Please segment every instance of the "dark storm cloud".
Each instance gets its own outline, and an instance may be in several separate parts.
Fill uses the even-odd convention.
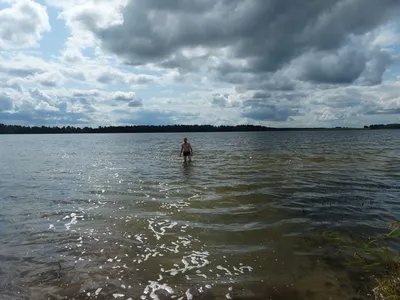
[[[296,89],[298,82],[287,75],[283,75],[278,73],[271,74],[271,73],[252,73],[246,72],[242,73],[238,72],[230,73],[226,74],[222,73],[218,69],[217,73],[217,77],[220,81],[224,81],[235,85],[238,92],[242,91],[251,90],[263,90],[267,93],[274,91],[292,91]]]
[[[260,121],[276,121],[281,122],[286,121],[292,116],[297,116],[301,115],[299,111],[299,107],[295,106],[289,107],[285,105],[279,105],[273,102],[269,103],[266,99],[250,99],[243,102],[241,116],[247,118]]]
[[[355,82],[359,79],[360,82],[367,85],[375,85],[381,83],[383,74],[389,64],[391,59],[388,53],[375,50],[369,51],[359,45],[349,45],[335,51],[323,52],[310,52],[300,58],[295,66],[298,73],[299,79],[316,83],[339,84],[350,84]]]
[[[266,92],[257,92],[253,95],[253,99],[265,99],[270,97],[271,95],[270,93]]]
[[[113,98],[114,100],[123,101],[131,101],[136,99],[136,97],[135,93],[124,93],[118,92],[120,93],[115,93]]]
[[[361,74],[364,70],[367,62],[367,58],[363,50],[358,48],[347,48],[343,51],[339,51],[336,53],[311,53],[303,59],[301,68],[302,70],[301,79],[314,82],[321,83],[348,84],[353,83]]]
[[[191,57],[184,56],[181,50],[186,47],[191,48],[199,46],[207,48],[210,55],[215,48],[229,47],[231,57],[244,59],[247,63],[246,69],[252,73],[263,72],[275,72],[293,59],[311,51],[333,52],[352,42],[351,37],[358,36],[368,32],[384,22],[390,17],[396,16],[400,5],[400,1],[394,0],[331,0],[327,1],[315,0],[294,1],[290,0],[253,0],[249,1],[227,0],[206,1],[202,0],[184,0],[166,1],[130,0],[123,12],[124,22],[109,28],[96,28],[92,12],[82,13],[78,18],[88,26],[102,42],[104,48],[120,56],[132,64],[142,64],[156,61],[166,67],[187,66],[191,68]],[[341,68],[332,73],[317,70],[314,63],[310,62],[311,71],[306,72],[307,76],[316,81],[351,82],[360,75],[365,65],[361,46],[360,53],[343,57],[344,60],[356,58],[354,69],[347,77],[341,78],[340,73],[348,73]],[[235,71],[229,70],[227,63],[225,72]],[[317,74],[312,76],[314,70]]]
[[[139,107],[143,106],[142,99],[138,98],[137,97],[135,93],[128,93],[120,92],[116,92],[113,97],[112,99],[117,101],[128,102],[128,106],[131,107]]]
[[[300,93],[312,93],[314,87],[321,89],[353,84],[374,85],[381,83],[383,74],[391,62],[391,55],[372,45],[366,34],[397,17],[400,11],[400,0],[212,0],[128,0],[128,5],[122,10],[124,22],[107,28],[97,26],[94,12],[82,12],[77,18],[85,24],[99,40],[102,48],[116,55],[129,64],[138,65],[153,63],[159,67],[178,69],[182,77],[187,72],[205,72],[208,78],[234,85],[237,93],[253,91],[258,94],[243,103],[240,116],[256,120],[284,121],[301,114],[299,104],[305,96]],[[359,100],[356,96],[330,102],[329,107],[342,108],[357,104]],[[228,107],[228,97],[219,96],[212,99],[210,104],[221,107]],[[104,76],[97,79],[104,83],[112,83],[112,78]]]
[[[371,60],[367,62],[366,67],[361,77],[361,83],[368,85],[377,85],[382,83],[382,77],[387,68],[393,60],[388,53],[382,52],[379,51],[373,56]]]
[[[140,107],[144,104],[142,104],[142,100],[140,99],[137,99],[130,101],[128,104],[129,107]]]
[[[228,100],[229,94],[217,94],[213,96],[212,102],[211,102],[213,106],[224,107],[226,107],[228,103]]]
[[[292,116],[296,116],[300,115],[298,110],[290,108],[282,107],[276,106],[278,105],[268,104],[261,102],[257,105],[253,105],[249,107],[249,109],[242,111],[241,116],[247,118],[260,121],[276,121],[281,122],[286,121]]]

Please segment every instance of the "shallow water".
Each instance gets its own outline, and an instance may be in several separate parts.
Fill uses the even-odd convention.
[[[351,299],[362,296],[359,278],[354,278],[349,271],[323,259],[326,254],[325,245],[315,237],[325,230],[348,230],[356,234],[372,235],[385,232],[388,221],[400,219],[400,180],[399,131],[333,131],[234,133],[192,133],[187,135],[194,149],[193,163],[184,166],[178,155],[182,134],[19,135],[0,136],[0,152],[2,159],[0,167],[0,299],[149,299],[153,298],[212,299]]]

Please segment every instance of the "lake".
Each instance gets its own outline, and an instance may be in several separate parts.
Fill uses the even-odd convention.
[[[358,236],[371,236],[387,232],[387,222],[400,219],[400,130],[350,130],[334,131],[131,134],[32,135],[2,135],[0,141],[0,299],[274,299],[366,299],[367,295],[363,281],[346,268],[339,267],[332,257],[332,246],[320,238],[325,230],[346,231]],[[185,134],[194,149],[193,163],[184,166],[179,156],[180,144]]]

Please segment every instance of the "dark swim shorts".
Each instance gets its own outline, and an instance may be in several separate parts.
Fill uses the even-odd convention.
[[[192,153],[189,152],[183,152],[183,156],[188,156]]]

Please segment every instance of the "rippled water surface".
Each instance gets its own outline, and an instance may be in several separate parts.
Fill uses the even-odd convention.
[[[192,133],[187,135],[194,149],[193,162],[184,166],[178,152],[183,134],[25,135],[0,136],[0,242],[0,299],[213,299],[353,299],[360,294],[349,273],[322,259],[324,246],[309,240],[323,230],[345,229],[357,233],[370,235],[384,231],[388,221],[400,219],[400,171],[399,131],[331,131],[236,133]]]

